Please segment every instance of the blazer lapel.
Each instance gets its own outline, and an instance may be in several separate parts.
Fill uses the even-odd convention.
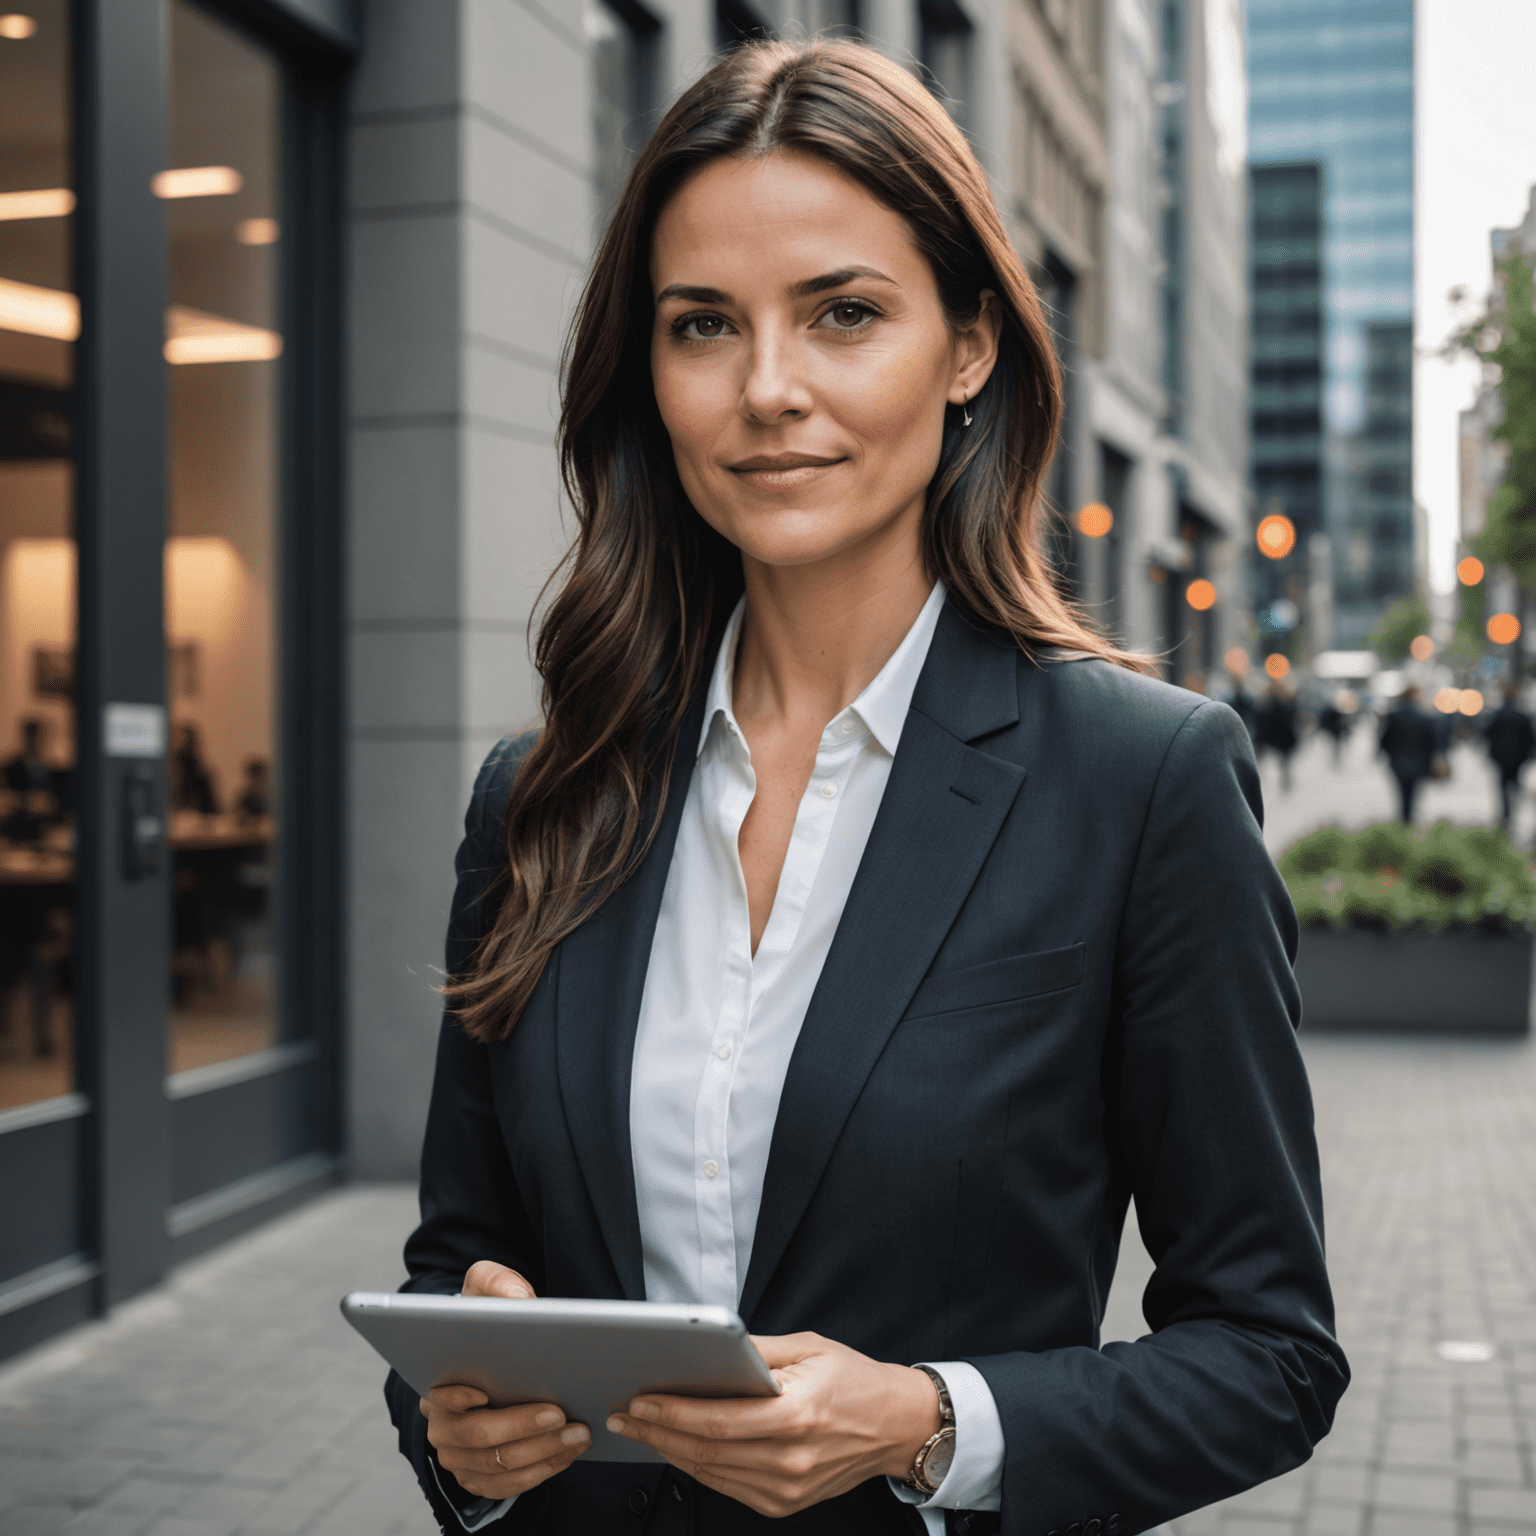
[[[600,910],[561,945],[556,1014],[556,1057],[560,1092],[579,1165],[625,1298],[643,1301],[645,1293],[641,1239],[631,1153],[629,1103],[634,1042],[655,927],[691,778],[705,698],[701,689],[682,726],[675,751],[669,797],[655,839],[641,867]]]
[[[788,1068],[771,1146],[757,1228],[739,1312],[749,1320],[806,1209],[853,1105],[971,888],[1024,781],[1025,769],[968,745],[967,741],[1018,721],[1018,652],[979,633],[947,604],[917,688],[873,829]]]

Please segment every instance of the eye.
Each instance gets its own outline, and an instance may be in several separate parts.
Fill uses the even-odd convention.
[[[723,317],[710,313],[693,313],[678,318],[671,327],[672,333],[689,341],[707,341],[716,339],[727,333],[730,327]]]
[[[837,301],[822,315],[821,320],[828,328],[843,331],[854,331],[867,327],[877,316],[877,311],[870,305],[857,301]]]

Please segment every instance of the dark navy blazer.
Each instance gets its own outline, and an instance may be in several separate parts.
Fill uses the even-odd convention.
[[[1334,1335],[1309,1088],[1296,1042],[1295,913],[1260,837],[1260,787],[1246,731],[1228,707],[1092,659],[1037,663],[945,606],[869,841],[787,1072],[740,1311],[755,1334],[814,1330],[884,1361],[970,1359],[990,1384],[1006,1436],[1001,1521],[1004,1536],[1128,1536],[1298,1466],[1327,1431],[1349,1372]],[[486,1048],[444,1021],[423,1156],[420,1225],[405,1249],[411,1289],[454,1293],[474,1260],[504,1262],[549,1296],[644,1298],[642,1254],[627,1123],[632,1050],[650,946],[688,783],[703,694],[686,726],[659,834],[638,873],[558,949],[509,1039]],[[495,1532],[833,1535],[919,1532],[920,1518],[879,1480],[783,1521],[771,1521],[662,1467],[578,1464],[515,1504]],[[449,972],[460,970],[490,917],[485,897],[510,781],[530,738],[519,738],[486,760],[468,813],[448,945]],[[1143,1298],[1149,1336],[1099,1349],[1099,1326],[1131,1197],[1156,1272]],[[386,1389],[402,1443],[441,1518],[416,1396],[395,1377]]]

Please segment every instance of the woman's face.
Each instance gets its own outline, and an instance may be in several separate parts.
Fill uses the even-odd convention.
[[[988,377],[996,354],[995,299],[972,328],[956,333],[945,320],[934,275],[902,218],[827,163],[797,153],[714,161],[684,183],[665,208],[655,230],[651,267],[656,313],[651,347],[653,384],[685,492],[702,517],[754,561],[773,567],[862,560],[907,545],[914,559],[925,491],[937,468],[946,406],[972,398]]]

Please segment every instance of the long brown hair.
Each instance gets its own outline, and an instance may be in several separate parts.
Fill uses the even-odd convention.
[[[648,262],[654,227],[669,197],[689,174],[714,159],[791,150],[821,158],[903,216],[932,268],[951,325],[974,321],[987,288],[999,295],[1002,335],[995,370],[970,405],[970,428],[950,409],[921,530],[924,563],[972,617],[1010,635],[1029,653],[1064,648],[1140,669],[1144,664],[1094,631],[1060,595],[1042,545],[1042,478],[1057,446],[1062,392],[1051,336],[1035,291],[1003,228],[981,167],[943,107],[908,73],[866,46],[820,39],[744,45],[716,64],[671,107],[638,159],[596,254],[567,347],[559,444],[563,479],[579,526],[560,587],[540,627],[534,659],[543,680],[544,728],[516,774],[503,819],[505,861],[489,896],[496,914],[467,975],[451,978],[445,990],[470,1036],[489,1042],[510,1032],[556,947],[629,877],[650,847],[666,799],[679,730],[715,641],[743,588],[739,553],[696,514],[684,495],[650,380],[653,304]]]

